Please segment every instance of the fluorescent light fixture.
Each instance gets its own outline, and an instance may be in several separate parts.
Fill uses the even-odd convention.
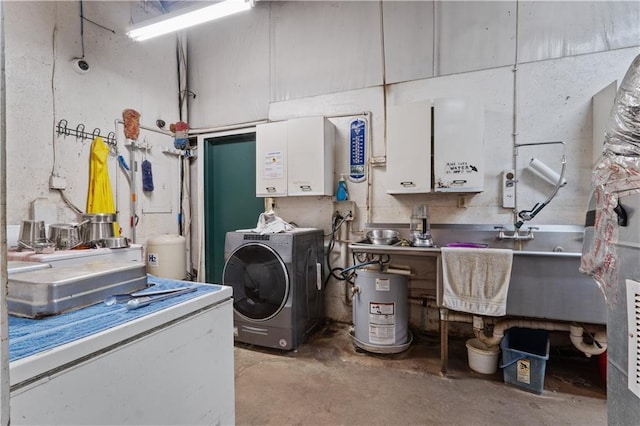
[[[216,19],[220,18],[251,9],[254,4],[254,0],[224,0],[208,6],[204,7],[189,8],[181,11],[180,10],[151,19],[134,26],[127,32],[127,36],[137,41],[141,41],[183,29]]]

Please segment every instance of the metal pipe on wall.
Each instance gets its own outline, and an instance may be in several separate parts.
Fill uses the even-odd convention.
[[[251,131],[251,130],[255,131],[255,126],[259,124],[263,124],[268,123],[268,120],[260,120],[256,121],[240,123],[232,125],[223,126],[207,128],[189,128],[188,134],[192,136],[206,135],[209,137],[217,137],[229,135],[234,134],[238,134],[235,132],[230,132],[235,130],[242,131],[241,133],[247,133]],[[225,134],[223,132],[229,132]]]
[[[513,109],[512,132],[512,143],[514,151],[512,153],[512,168],[515,172],[517,169],[517,157],[515,149],[518,144],[517,107],[517,82],[518,62],[519,26],[519,2],[516,0],[515,9],[515,35],[514,58],[514,62],[512,70],[513,80]],[[514,206],[512,210],[513,222],[514,224],[518,219],[518,215],[517,178],[519,177],[515,174],[514,179],[515,190],[514,191]]]
[[[607,348],[606,326],[593,326],[597,329],[592,335],[593,343],[584,343],[583,336],[585,330],[583,326],[547,320],[540,320],[517,318],[499,319],[493,326],[492,336],[484,335],[484,318],[480,316],[461,312],[453,312],[441,307],[440,312],[440,331],[441,351],[440,358],[442,375],[446,375],[448,366],[448,322],[455,322],[472,323],[475,337],[489,347],[498,346],[509,328],[516,327],[539,329],[551,331],[564,331],[570,333],[570,340],[574,347],[589,357],[604,353]]]
[[[179,225],[180,235],[185,236],[186,248],[186,258],[187,271],[190,277],[193,272],[191,243],[192,237],[190,226],[191,222],[192,207],[190,194],[191,182],[191,163],[188,157],[181,154],[179,167],[180,179],[180,196],[178,209],[179,217]],[[188,114],[189,110],[187,101],[191,92],[188,90],[187,43],[187,37],[182,34],[178,34],[176,42],[176,52],[178,60],[178,68],[177,72],[178,76],[179,102],[179,112],[180,120],[189,123],[189,118]]]
[[[520,319],[516,318],[501,320],[494,324],[492,335],[487,337],[484,333],[484,321],[482,317],[477,316],[473,316],[473,326],[475,336],[482,342],[488,346],[496,346],[500,344],[506,330],[513,327],[518,327],[547,330],[550,331],[564,331],[570,333],[570,339],[575,348],[582,352],[588,357],[601,354],[605,352],[607,348],[606,326],[593,326],[598,329],[593,335],[593,343],[587,344],[583,340],[584,327],[565,323],[556,322],[548,320],[540,320]]]

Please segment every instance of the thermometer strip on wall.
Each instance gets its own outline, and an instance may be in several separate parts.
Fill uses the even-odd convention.
[[[357,118],[350,121],[349,126],[350,163],[349,174],[349,180],[353,182],[362,182],[366,180],[365,169],[366,154],[365,150],[366,146],[367,126],[367,122],[361,118]]]

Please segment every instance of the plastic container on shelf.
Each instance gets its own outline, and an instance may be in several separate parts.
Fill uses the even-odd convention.
[[[180,235],[174,234],[164,234],[148,240],[147,245],[146,258],[147,272],[158,277],[181,280],[186,279],[186,239]]]

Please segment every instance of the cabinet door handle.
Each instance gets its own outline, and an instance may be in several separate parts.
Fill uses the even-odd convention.
[[[410,181],[406,181],[399,183],[404,187],[411,187],[415,186],[414,182]]]
[[[269,193],[271,193],[276,192],[276,188],[274,187],[266,187],[266,191]]]
[[[311,191],[311,186],[309,185],[300,185],[301,192],[302,191]]]

